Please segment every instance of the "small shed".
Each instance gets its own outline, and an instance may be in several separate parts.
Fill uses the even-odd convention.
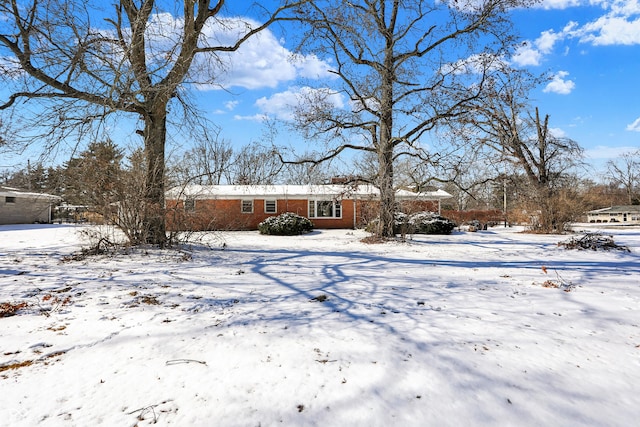
[[[609,223],[623,225],[640,225],[640,205],[627,205],[623,206],[615,206],[594,210],[587,212],[587,221],[590,223]]]
[[[63,199],[54,195],[27,191],[5,186],[0,186],[0,224],[19,224],[42,223],[51,223],[53,207]]]

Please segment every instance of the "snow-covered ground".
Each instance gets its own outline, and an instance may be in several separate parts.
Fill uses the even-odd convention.
[[[267,237],[254,232],[216,233],[181,251],[138,250],[133,253],[73,260],[68,257],[83,245],[79,232],[87,226],[35,225],[31,226],[0,226],[0,302],[22,307],[14,316],[0,318],[0,426],[131,426],[136,425],[221,426],[631,426],[640,420],[640,229],[607,230],[619,245],[628,245],[632,251],[576,251],[556,246],[569,237],[526,234],[503,228],[444,236],[415,236],[405,243],[363,244],[364,231],[322,230],[298,237]]]

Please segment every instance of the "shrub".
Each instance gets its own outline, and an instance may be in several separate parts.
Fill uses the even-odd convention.
[[[270,217],[266,219],[257,226],[261,234],[274,235],[298,235],[307,233],[313,231],[313,224],[309,219],[296,214],[294,213],[289,212],[276,216]]]
[[[435,213],[429,212],[419,212],[409,216],[409,226],[411,234],[450,234],[457,225],[452,221]]]
[[[403,235],[408,234],[450,234],[456,226],[454,222],[435,213],[423,211],[408,215],[401,212],[396,212],[394,220],[394,233]],[[374,231],[379,220],[375,219],[366,225],[366,230],[370,232]]]

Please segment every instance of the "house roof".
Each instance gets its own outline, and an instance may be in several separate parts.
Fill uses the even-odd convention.
[[[26,191],[11,187],[4,186],[0,186],[0,197],[17,197],[33,199],[42,199],[57,200],[61,200],[62,197],[45,193],[41,193]]]
[[[258,197],[285,198],[332,197],[349,198],[358,197],[363,198],[379,196],[379,190],[371,185],[333,185],[191,185],[183,187],[175,187],[166,192],[166,198],[171,199],[183,199],[187,198],[206,199],[230,199]],[[396,190],[396,196],[397,200],[437,200],[451,198],[450,194],[442,190],[417,193],[406,190]]]
[[[614,206],[593,210],[586,213],[593,215],[604,213],[602,214],[611,214],[611,213],[615,214],[634,213],[640,213],[640,205],[628,205],[624,206]]]

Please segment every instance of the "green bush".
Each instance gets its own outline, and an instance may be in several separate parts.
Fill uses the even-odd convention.
[[[419,212],[409,216],[408,225],[409,223],[410,234],[450,234],[457,225],[452,221],[435,213],[429,212]]]
[[[313,224],[309,219],[296,214],[294,213],[289,212],[276,216],[270,217],[266,219],[257,226],[261,234],[274,235],[298,235],[307,233],[313,231]]]
[[[394,233],[403,235],[406,234],[450,234],[456,226],[454,222],[435,213],[423,211],[408,215],[401,212],[396,213],[394,219]],[[366,225],[366,230],[370,232],[374,232],[378,223],[379,219],[375,219]]]

